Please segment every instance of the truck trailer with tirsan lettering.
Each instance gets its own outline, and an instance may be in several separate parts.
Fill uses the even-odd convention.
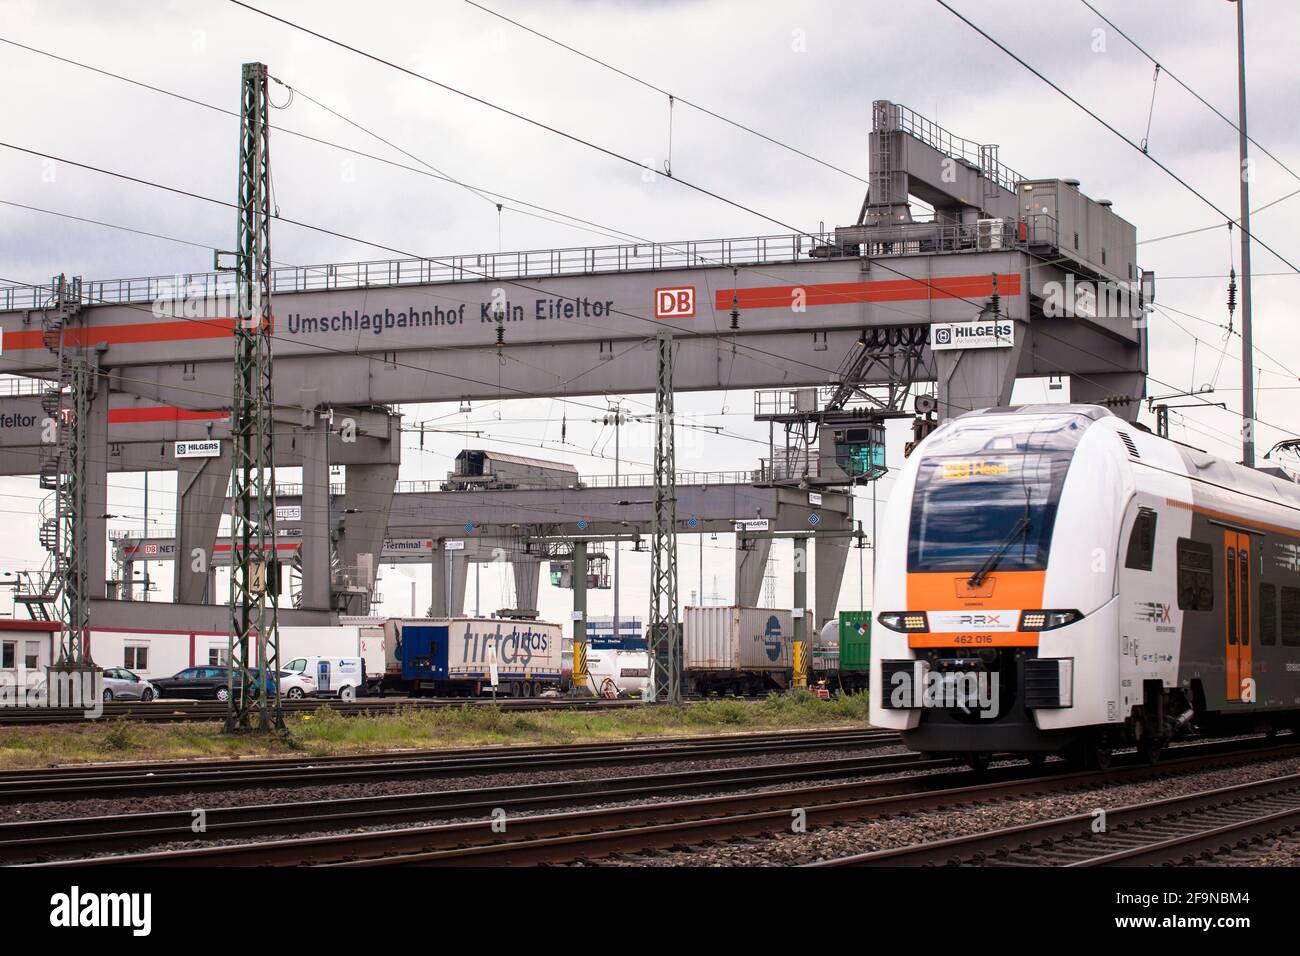
[[[562,650],[562,628],[560,624],[502,618],[458,618],[395,618],[385,622],[389,658],[384,687],[417,695],[534,697],[561,688]]]

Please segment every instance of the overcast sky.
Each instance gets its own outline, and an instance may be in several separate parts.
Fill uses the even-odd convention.
[[[754,216],[661,177],[647,183],[637,169],[220,0],[0,0],[0,37],[237,112],[240,63],[258,60],[300,96],[273,85],[274,124],[413,165],[429,164],[451,177],[600,225],[596,232],[508,210],[460,187],[283,134],[273,135],[274,196],[282,215],[424,255],[606,244],[612,231],[660,241],[783,233],[772,219],[810,230],[853,222],[863,199],[863,184],[677,103],[672,119],[673,172],[771,217]],[[1174,437],[1227,457],[1239,458],[1240,338],[1226,333],[1227,272],[1239,259],[1221,216],[932,0],[593,2],[485,0],[483,4],[669,91],[865,178],[871,101],[899,101],[967,139],[1000,144],[1002,161],[1030,178],[1071,177],[1137,227],[1140,242],[1204,226],[1216,229],[1140,245],[1139,265],[1157,272],[1158,306],[1150,332],[1151,395],[1211,385],[1227,409],[1178,410]],[[661,166],[668,153],[668,98],[458,0],[354,3],[254,0],[254,5],[628,156]],[[0,88],[6,89],[4,142],[223,199],[235,196],[238,119],[0,42]],[[0,204],[0,278],[36,282],[62,271],[95,279],[207,271],[213,249],[234,243],[231,210],[0,148],[0,199],[158,234],[156,239]],[[953,5],[1135,141],[1145,136],[1154,70],[1146,58],[1077,0],[954,0]],[[402,478],[439,478],[466,444],[573,461],[585,475],[613,472],[612,444],[586,411],[549,400],[479,405],[466,415],[444,406],[407,406],[408,417],[483,430],[495,440],[449,436],[424,452],[405,448]],[[1235,7],[1220,0],[1094,0],[1094,5],[1211,104],[1236,117]],[[1300,361],[1294,271],[1257,246],[1253,256],[1260,454],[1297,430]],[[1300,6],[1288,0],[1248,0],[1249,130],[1263,147],[1300,172],[1295,55]],[[1149,152],[1234,217],[1238,209],[1237,134],[1165,74],[1156,85]],[[751,392],[680,396],[678,407],[739,437],[685,443],[680,469],[751,469],[765,452],[767,428],[753,422]],[[0,547],[0,569],[37,566],[34,479],[0,482],[11,533]],[[272,239],[277,262],[306,264],[388,258],[375,248],[278,224]],[[1290,261],[1300,263],[1299,195],[1259,213],[1252,231]],[[1256,149],[1251,205],[1257,209],[1300,188],[1296,177]],[[416,579],[420,612],[429,605],[427,573],[386,567],[381,586],[392,614],[410,611],[409,580]],[[732,593],[732,541],[704,541],[704,592]],[[623,612],[645,614],[647,561],[624,560]],[[175,504],[173,476],[152,478],[150,520],[170,526]],[[109,511],[140,515],[139,478],[116,476]],[[485,568],[481,606],[486,611],[511,602],[508,574]],[[683,600],[699,585],[697,542],[681,538]],[[1017,400],[1064,400],[1068,394],[1035,380],[1018,385]],[[543,585],[543,615],[567,620],[570,595]],[[778,605],[790,604],[789,546],[779,547]],[[624,468],[646,471],[650,450],[628,436]],[[857,554],[847,568],[841,607],[858,607]],[[311,102],[316,100],[418,158],[414,161]],[[890,463],[901,461],[902,429],[891,433]],[[592,596],[592,615],[609,609],[608,593]],[[626,396],[632,410],[645,411],[650,398]]]

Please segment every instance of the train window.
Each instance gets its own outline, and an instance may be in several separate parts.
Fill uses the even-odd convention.
[[[1227,548],[1225,566],[1227,613],[1227,640],[1230,645],[1237,645],[1237,614],[1235,610],[1237,603],[1236,597],[1237,591],[1237,578],[1234,567],[1236,560],[1236,552],[1234,548]]]
[[[1280,627],[1282,644],[1289,646],[1300,646],[1300,588],[1282,586],[1280,592]]]
[[[1250,604],[1251,596],[1249,551],[1241,548],[1238,555],[1241,599],[1240,608],[1240,614],[1242,622],[1241,641],[1242,645],[1250,645]]]
[[[1212,549],[1208,544],[1183,538],[1177,540],[1177,574],[1178,605],[1181,610],[1212,611],[1214,602],[1213,590]]]
[[[1151,571],[1154,553],[1157,516],[1155,511],[1149,508],[1141,507],[1136,515],[1130,534],[1125,564],[1125,568],[1147,571]]]
[[[1276,645],[1277,641],[1278,624],[1277,615],[1278,610],[1276,584],[1261,583],[1259,590],[1260,633],[1259,640],[1261,645]]]

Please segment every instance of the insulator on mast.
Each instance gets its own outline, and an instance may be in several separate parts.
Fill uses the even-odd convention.
[[[739,329],[740,312],[738,306],[738,289],[736,285],[738,275],[738,271],[733,268],[733,285],[732,306],[730,314],[730,328],[733,332]]]

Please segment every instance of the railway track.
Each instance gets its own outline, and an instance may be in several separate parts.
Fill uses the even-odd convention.
[[[637,700],[546,698],[519,699],[515,698],[367,698],[348,702],[330,699],[283,700],[282,704],[285,714],[313,713],[326,706],[344,716],[392,714],[404,709],[439,709],[449,707],[495,706],[511,712],[535,712],[577,710],[586,711],[615,710],[643,706],[644,702]],[[150,703],[132,702],[111,702],[104,704],[103,714],[95,719],[79,708],[0,708],[0,726],[31,726],[122,719],[152,723],[180,723],[224,720],[227,712],[226,704],[214,701],[155,701]]]
[[[216,865],[488,865],[562,863],[777,832],[789,832],[797,815],[808,828],[886,816],[916,809],[962,806],[975,802],[1056,793],[1300,755],[1300,744],[1253,740],[1248,746],[1207,743],[1180,748],[1181,753],[1154,767],[1135,760],[1103,772],[1061,772],[1044,774],[1024,764],[995,768],[982,778],[967,770],[950,770],[915,757],[911,767],[880,760],[880,772],[927,769],[937,771],[786,789],[762,789],[724,795],[643,802],[650,796],[661,797],[673,783],[663,780],[655,791],[637,790],[639,777],[621,779],[622,792],[604,791],[600,802],[628,799],[633,804],[514,816],[504,807],[463,807],[475,820],[174,849],[54,862],[45,865],[211,866]],[[722,777],[707,782],[702,776],[696,782],[716,790]],[[514,806],[514,814],[528,809],[525,802]],[[761,786],[756,775],[743,783]],[[294,832],[287,823],[279,832]],[[301,833],[303,820],[293,823]]]
[[[287,833],[488,816],[497,809],[509,814],[532,813],[561,806],[570,808],[707,791],[712,792],[953,766],[950,760],[922,760],[918,754],[879,755],[765,765],[686,770],[584,780],[435,791],[418,793],[216,808],[206,811],[206,836],[211,839],[241,839]],[[56,857],[62,852],[123,852],[194,839],[192,812],[187,810],[0,823],[0,865]]]
[[[0,805],[104,797],[144,798],[165,793],[194,793],[275,787],[290,787],[588,767],[601,767],[652,762],[675,762],[737,756],[896,745],[900,738],[893,732],[856,729],[660,739],[647,743],[628,742],[447,751],[434,750],[325,757],[119,765],[114,764],[0,772]]]
[[[1264,838],[1294,835],[1300,828],[1300,773],[1228,786],[1105,811],[1104,818],[1089,812],[927,843],[822,861],[812,866],[922,866],[947,865],[1091,867],[1095,866],[1188,865]]]

